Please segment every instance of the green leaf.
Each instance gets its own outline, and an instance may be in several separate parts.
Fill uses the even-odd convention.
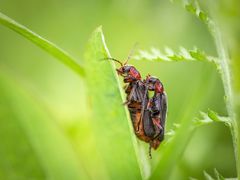
[[[216,180],[214,178],[205,171],[204,172],[204,176],[206,180]]]
[[[212,176],[205,171],[204,172],[204,176],[206,180],[237,180],[237,178],[224,178],[215,168],[214,170],[214,175],[215,177]]]
[[[180,124],[174,123],[173,126],[175,127],[165,132],[165,135],[166,139],[165,137],[166,141],[165,139],[166,143],[166,144],[171,141],[176,134],[177,131],[180,126]]]
[[[204,52],[195,47],[194,49],[190,50],[188,50],[182,47],[180,47],[179,50],[179,52],[174,52],[172,49],[168,48],[165,49],[165,52],[163,52],[156,48],[151,48],[150,51],[143,50],[139,51],[139,53],[133,57],[133,59],[138,60],[148,60],[154,62],[159,62],[164,61],[168,62],[181,61],[204,61],[208,62],[215,63],[217,62],[217,58],[213,57],[208,55]]]
[[[199,18],[204,22],[207,22],[208,21],[208,17],[207,14],[201,11],[199,14]]]
[[[62,63],[78,74],[83,77],[84,75],[84,70],[83,66],[77,63],[77,61],[66,52],[62,49],[57,46],[51,42],[45,39],[39,35],[30,30],[26,27],[22,25],[10,18],[0,12],[0,24],[1,24],[11,29],[17,33],[24,37],[33,43],[47,52],[53,56]]]
[[[208,57],[204,52],[199,50],[200,49],[195,48],[197,49],[191,50],[189,52],[190,54],[192,58],[193,58],[200,61],[208,60],[209,59],[209,55]],[[211,61],[210,59],[209,61]]]
[[[141,179],[141,173],[144,177],[144,169],[140,167],[141,162],[138,151],[136,138],[133,132],[131,122],[126,110],[122,104],[123,102],[123,93],[118,90],[120,88],[117,76],[113,62],[102,59],[110,56],[110,55],[105,44],[101,27],[99,27],[92,35],[87,46],[85,57],[86,71],[86,80],[88,87],[88,94],[89,106],[91,117],[91,124],[93,128],[97,144],[97,150],[100,154],[102,158],[102,162],[101,166],[105,167],[110,179]]]
[[[214,169],[214,173],[217,179],[218,180],[225,180],[225,178],[216,170],[218,169]]]
[[[0,139],[1,142],[0,153],[1,162],[0,160],[0,179],[88,179],[88,178],[73,149],[71,145],[63,132],[56,123],[54,119],[51,117],[35,97],[31,93],[20,87],[15,80],[1,69],[0,78],[0,130],[1,134]]]
[[[196,118],[194,119],[195,125],[203,125],[215,122],[222,122],[228,126],[231,126],[231,119],[228,117],[220,116],[215,112],[209,109],[207,113],[201,112],[200,113],[201,117],[200,118]]]
[[[197,9],[191,4],[189,3],[190,4],[186,4],[185,7],[186,10],[194,14],[195,14]]]
[[[198,3],[198,1],[194,1],[194,4],[190,2],[184,2],[185,4],[185,9],[196,16],[197,17],[202,21],[207,24],[208,22],[209,24],[209,17],[206,12],[203,11],[200,7]]]

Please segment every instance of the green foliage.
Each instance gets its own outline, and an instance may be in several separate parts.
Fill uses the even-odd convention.
[[[88,145],[87,157],[91,158],[87,163],[82,154],[78,155],[66,133],[59,128],[53,117],[49,115],[37,98],[32,96],[27,89],[16,83],[9,73],[1,72],[0,77],[0,93],[4,98],[0,99],[2,124],[2,134],[6,135],[3,140],[4,148],[0,148],[1,166],[0,178],[5,179],[23,178],[58,179],[172,179],[171,175],[185,150],[190,139],[195,129],[202,125],[218,122],[226,124],[231,130],[233,137],[236,158],[239,153],[239,142],[237,130],[238,124],[234,116],[232,85],[230,79],[229,58],[219,30],[211,18],[200,7],[196,1],[192,2],[184,1],[184,6],[186,10],[193,14],[206,24],[215,41],[219,57],[210,56],[198,48],[188,50],[182,47],[177,53],[167,47],[164,53],[154,47],[149,51],[140,51],[133,59],[141,61],[146,60],[154,62],[195,62],[209,62],[215,64],[222,78],[226,97],[228,116],[224,117],[211,110],[206,113],[200,112],[201,117],[191,120],[195,113],[197,100],[189,106],[182,115],[182,121],[172,130],[167,130],[166,139],[154,155],[154,160],[149,161],[146,150],[147,146],[136,140],[127,109],[121,105],[125,98],[122,88],[116,73],[114,63],[102,59],[110,56],[100,27],[92,34],[87,45],[84,65],[79,65],[76,60],[67,53],[55,45],[6,16],[0,13],[0,23],[16,32],[44,50],[83,78],[87,87],[87,105],[88,113],[86,130],[90,135],[82,139],[82,149]],[[215,169],[215,177],[210,176],[207,172],[203,172],[206,179],[225,179]],[[83,143],[91,138],[92,143]],[[18,142],[13,138],[19,137]],[[239,170],[238,158],[236,162]],[[94,162],[96,170],[92,168]],[[16,160],[13,155],[20,158]]]
[[[204,176],[206,180],[214,180],[214,178],[210,176],[207,172],[204,171]]]
[[[207,24],[208,23],[210,19],[207,13],[202,10],[199,6],[198,2],[196,1],[193,2],[195,3],[189,2],[185,2],[185,9],[196,16],[197,17],[202,21]]]
[[[214,171],[214,176],[212,176],[205,171],[204,172],[204,176],[206,180],[235,180],[238,178],[224,178],[215,168]]]
[[[71,69],[75,72],[79,74],[80,76],[84,76],[84,69],[82,65],[78,64],[74,58],[72,57],[66,52],[54,44],[35,33],[30,30],[29,29],[13,20],[0,12],[0,23],[5,26],[11,29],[27,39],[47,52],[61,62]]]
[[[1,145],[0,158],[1,156],[0,167],[1,171],[0,175],[0,179],[81,179],[86,179],[88,178],[75,153],[64,134],[54,121],[53,119],[39,101],[23,88],[7,73],[1,69],[0,78],[0,90],[1,96],[0,103],[1,131]]]
[[[103,59],[110,56],[105,44],[104,43],[104,39],[101,28],[98,28],[93,34],[89,41],[85,55],[86,73],[86,82],[88,86],[88,92],[89,104],[91,111],[91,125],[93,128],[97,144],[97,148],[101,156],[102,161],[101,165],[105,167],[105,170],[109,176],[106,178],[115,179],[139,179],[141,175],[136,154],[134,147],[136,148],[136,139],[133,133],[130,121],[126,114],[125,108],[121,108],[123,101],[120,94],[118,82],[114,64]],[[111,67],[111,63],[113,67]]]
[[[207,110],[209,111],[207,113],[201,112],[200,113],[201,117],[200,118],[196,118],[194,119],[195,123],[195,125],[203,125],[215,122],[221,122],[227,125],[227,126],[231,126],[231,121],[229,117],[226,117],[220,116],[215,112],[211,110]]]
[[[239,126],[240,122],[239,121],[239,117],[237,117],[239,110],[237,109],[238,105],[236,104],[234,99],[238,97],[238,93],[235,93],[233,89],[234,89],[234,83],[233,79],[239,79],[239,77],[234,77],[231,65],[229,64],[234,63],[234,59],[230,59],[226,45],[223,39],[223,36],[219,28],[216,24],[200,7],[197,0],[196,0],[194,4],[192,3],[187,2],[187,4],[185,4],[186,9],[197,17],[201,20],[207,25],[208,29],[212,36],[213,37],[218,54],[218,58],[219,60],[217,62],[221,68],[219,72],[221,76],[224,87],[226,99],[226,105],[228,113],[228,115],[230,119],[231,126],[229,126],[231,131],[232,136],[235,155],[236,161],[236,168],[238,172],[238,179],[240,179],[240,175],[239,177],[240,171],[240,141]]]
[[[155,48],[153,48],[149,51],[141,50],[138,55],[134,56],[133,58],[137,60],[147,60],[159,62],[165,61],[169,62],[170,61],[200,61],[213,62],[213,63],[217,62],[217,58],[210,56],[206,55],[206,53],[196,48],[195,48],[192,50],[188,50],[182,47],[181,47],[178,53],[175,53],[172,49],[168,48],[166,48],[164,53],[159,50]]]

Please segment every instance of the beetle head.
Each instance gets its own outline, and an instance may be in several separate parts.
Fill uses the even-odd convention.
[[[116,69],[117,73],[124,78],[124,81],[125,83],[130,82],[136,81],[141,79],[141,76],[139,72],[133,65],[129,65],[127,64],[128,60],[127,61],[123,63],[120,61],[116,59],[112,58],[106,58],[108,59],[116,62],[120,64],[121,65],[120,67]]]
[[[159,79],[153,76],[148,75],[145,82],[147,84],[148,88],[148,90],[153,91],[155,91],[157,93],[162,93],[164,92],[164,88],[163,85]]]
[[[128,62],[134,51],[135,46],[136,48],[137,43],[135,43],[135,44],[131,50],[125,62],[123,63],[120,61],[116,59],[112,58],[106,58],[108,59],[116,62],[120,64],[121,66],[121,67],[116,69],[117,73],[124,78],[124,81],[125,83],[132,82],[136,81],[141,79],[141,76],[139,72],[134,66],[130,65],[128,65]]]
[[[124,81],[125,83],[129,82],[133,82],[134,81],[139,80],[141,79],[141,75],[140,74],[134,66],[130,65],[124,65],[119,68],[115,70],[119,73],[117,74],[122,75],[120,76],[124,77]]]

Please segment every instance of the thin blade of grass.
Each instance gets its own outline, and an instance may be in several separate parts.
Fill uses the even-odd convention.
[[[0,12],[0,24],[13,30],[14,31],[27,39],[53,56],[62,63],[78,74],[82,77],[84,76],[84,67],[78,63],[77,62],[74,58],[70,56],[67,52],[60,48],[56,45],[30,30],[26,27],[22,25],[5,15]]]

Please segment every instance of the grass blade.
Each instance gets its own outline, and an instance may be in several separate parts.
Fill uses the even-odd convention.
[[[84,69],[82,65],[78,64],[74,58],[72,57],[66,52],[51,42],[45,39],[39,35],[30,30],[26,27],[22,25],[5,15],[0,12],[0,24],[1,24],[11,29],[27,39],[50,54],[56,58],[62,63],[78,74],[83,77],[84,75]]]
[[[108,172],[110,179],[141,179],[141,173],[135,151],[134,146],[136,147],[136,139],[132,131],[130,120],[126,113],[126,109],[122,105],[122,100],[117,79],[115,70],[111,66],[110,62],[101,59],[111,56],[110,55],[104,43],[104,38],[100,26],[92,35],[89,41],[85,55],[86,73],[86,80],[88,87],[89,104],[91,111],[91,121],[97,143],[98,149],[101,155],[103,164]]]

